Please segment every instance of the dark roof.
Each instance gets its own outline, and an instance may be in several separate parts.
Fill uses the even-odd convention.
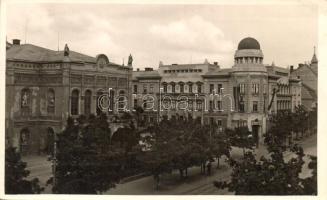
[[[30,44],[24,44],[20,45],[14,45],[9,49],[7,50],[6,55],[6,59],[9,60],[23,61],[38,62],[59,62],[63,61],[64,57],[64,52],[62,51],[56,51]],[[69,52],[69,57],[70,61],[75,62],[84,62],[95,63],[96,59],[93,57],[87,55],[72,51]]]
[[[306,84],[302,82],[302,87],[303,85],[302,89],[302,93],[304,93],[305,94],[303,98],[310,98],[309,96],[311,96],[311,98],[316,100],[317,100],[317,95],[316,91]]]
[[[238,46],[238,50],[247,49],[256,49],[260,50],[260,46],[259,42],[255,39],[250,37],[248,37],[243,39],[239,42]]]
[[[8,49],[13,45],[7,41],[6,42],[6,49]]]
[[[296,69],[293,71],[293,73],[300,69],[300,68],[305,67],[310,71],[316,76],[318,76],[318,69],[316,65],[310,65],[310,66],[307,64],[299,64],[300,66]]]

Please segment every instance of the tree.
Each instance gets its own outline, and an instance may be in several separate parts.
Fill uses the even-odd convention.
[[[26,163],[21,160],[21,157],[14,147],[8,147],[5,151],[5,193],[8,194],[38,194],[44,190],[44,188],[40,187],[39,182],[40,181],[36,178],[29,180],[25,179],[27,178],[30,172],[26,169]]]
[[[243,156],[245,156],[246,150],[247,149],[253,149],[253,148],[256,144],[255,138],[252,136],[251,132],[249,132],[247,127],[241,127],[237,128],[233,129],[235,130],[229,129],[226,130],[226,134],[230,140],[231,146],[235,146],[243,149]]]
[[[144,164],[146,169],[153,175],[156,182],[157,188],[159,187],[160,175],[164,173],[169,173],[175,170],[179,170],[181,179],[187,177],[188,168],[194,166],[201,166],[201,172],[205,175],[205,165],[207,161],[212,162],[214,157],[220,157],[223,155],[229,155],[230,146],[225,136],[216,134],[212,127],[205,125],[203,126],[200,121],[191,119],[186,120],[182,119],[177,119],[167,120],[165,117],[161,122],[148,128],[149,135],[143,138],[143,143],[149,150],[143,155],[138,156]]]
[[[271,154],[270,158],[261,157],[261,158],[258,162],[252,152],[247,152],[241,161],[230,160],[230,164],[233,169],[230,182],[221,182],[215,181],[214,185],[221,189],[226,188],[237,195],[303,195],[314,194],[314,189],[312,189],[312,184],[315,180],[303,179],[298,176],[301,172],[302,166],[304,163],[303,159],[304,155],[301,147],[296,146],[291,150],[298,156],[287,161],[284,160],[283,153],[280,148],[279,150],[275,149]]]
[[[317,131],[317,107],[314,107],[309,113],[308,117],[309,123],[309,129],[310,133],[316,133]]]
[[[137,117],[137,126],[140,126],[141,123],[140,118],[141,116],[144,111],[144,109],[140,106],[138,106],[134,109],[136,110],[134,111]]]
[[[303,105],[300,105],[295,107],[295,112],[293,114],[293,120],[294,124],[293,128],[296,134],[296,139],[298,139],[298,133],[301,133],[301,137],[303,137],[305,131],[308,127],[308,113]]]
[[[294,131],[295,123],[294,114],[293,114],[288,110],[284,110],[286,111],[280,111],[276,114],[272,115],[270,120],[271,126],[265,136],[264,142],[268,145],[268,148],[281,148],[285,149],[287,145],[286,144],[286,140],[289,139],[289,145],[291,145],[291,141],[292,131]]]
[[[230,157],[231,145],[230,141],[225,131],[221,133],[217,133],[213,134],[212,139],[211,145],[212,147],[212,152],[215,157],[216,157],[217,161],[217,168],[219,168],[220,163],[219,165],[220,158],[224,155],[228,158]]]
[[[94,194],[103,192],[115,186],[115,184],[120,180],[122,157],[123,151],[118,148],[112,148],[110,144],[110,131],[108,122],[105,114],[100,114],[100,116],[91,115],[87,120],[83,120],[79,119],[75,121],[70,117],[67,121],[67,125],[64,131],[58,135],[57,148],[57,152],[53,159],[55,159],[55,176],[48,181],[53,184],[53,192],[63,194]]]
[[[256,160],[255,155],[251,152],[247,152],[242,160],[238,161],[230,159],[229,163],[232,168],[231,180],[228,182],[223,182],[215,181],[214,184],[217,188],[221,189],[228,188],[228,190],[238,195],[311,195],[316,194],[316,158],[311,157],[312,161],[308,168],[313,168],[312,177],[306,178],[307,179],[300,178],[299,174],[300,174],[304,163],[303,158],[305,156],[301,147],[295,144],[289,149],[297,156],[285,161],[284,156],[285,146],[283,142],[283,138],[279,138],[277,137],[286,135],[278,133],[278,128],[277,124],[273,124],[273,131],[266,135],[265,140],[269,154],[267,157],[262,156],[259,161]],[[285,119],[285,116],[281,116],[279,119]],[[280,131],[286,131],[281,129]]]

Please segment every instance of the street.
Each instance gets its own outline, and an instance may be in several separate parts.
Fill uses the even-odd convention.
[[[180,180],[178,170],[173,173],[162,176],[159,190],[154,190],[154,181],[152,176],[145,177],[134,181],[122,184],[118,184],[115,188],[111,189],[104,194],[127,195],[216,195],[233,194],[226,190],[219,190],[213,186],[213,181],[218,180],[222,181],[227,179],[228,181],[231,171],[224,158],[220,162],[220,168],[216,170],[216,164],[213,165],[212,176],[200,175],[200,167],[193,167],[189,169],[189,177],[184,180]],[[303,148],[305,153],[306,154],[313,155],[317,155],[317,144],[316,135],[313,135],[298,142]],[[305,162],[306,162],[300,175],[301,177],[305,177],[310,175],[310,170],[307,169],[307,165],[309,160],[309,156],[305,156]],[[242,156],[242,150],[238,148],[232,148],[232,157],[237,158]],[[261,147],[254,152],[260,157],[262,155],[267,154],[267,151]],[[286,160],[292,157],[292,153],[286,152],[285,157]]]
[[[171,174],[165,174],[161,176],[160,185],[160,189],[156,191],[153,177],[149,176],[121,184],[117,184],[116,188],[113,188],[103,194],[114,195],[214,195],[233,194],[226,189],[224,190],[219,190],[213,186],[213,180],[228,180],[231,172],[231,170],[225,161],[225,156],[220,161],[220,165],[219,169],[216,169],[217,162],[214,162],[212,166],[212,174],[209,176],[200,174],[200,167],[193,167],[188,169],[188,177],[182,180],[180,178],[179,172],[175,171]],[[23,157],[23,161],[27,162],[27,168],[31,173],[27,179],[38,178],[42,187],[45,187],[44,193],[51,193],[51,186],[46,187],[45,188],[46,181],[52,176],[51,162],[47,160],[47,156],[34,156],[32,157]],[[317,155],[317,146],[316,135],[313,135],[299,142],[304,149],[305,154]],[[307,156],[304,158],[306,163],[300,177],[305,177],[310,175],[310,171],[306,167],[310,158]],[[237,148],[233,148],[231,154],[233,158],[241,158],[243,153],[241,149]],[[268,154],[265,148],[261,146],[260,148],[255,150],[255,152],[258,158],[262,155]],[[292,157],[292,153],[286,151],[285,156],[286,160]]]

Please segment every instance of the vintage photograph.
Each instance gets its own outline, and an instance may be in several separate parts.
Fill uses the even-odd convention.
[[[165,195],[318,195],[317,174],[317,141],[318,77],[319,55],[318,34],[318,6],[314,4],[229,4],[174,3],[162,4],[93,2],[39,2],[7,1],[2,5],[6,11],[5,22],[6,49],[5,54],[5,91],[4,154],[4,194],[34,194]]]

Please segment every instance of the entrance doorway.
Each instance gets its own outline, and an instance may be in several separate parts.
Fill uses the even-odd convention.
[[[55,136],[53,128],[49,127],[47,130],[46,143],[45,148],[44,150],[47,155],[51,155],[53,154],[54,144],[54,138]]]
[[[20,135],[20,151],[22,155],[24,155],[28,154],[28,153],[30,149],[29,146],[30,148],[30,131],[26,128],[25,128],[21,130]]]

